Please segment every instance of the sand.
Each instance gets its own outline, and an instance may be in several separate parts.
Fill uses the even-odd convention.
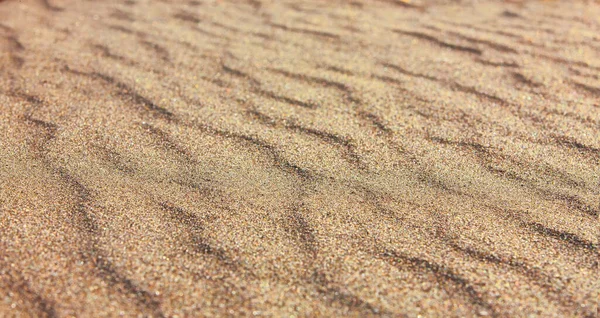
[[[600,2],[588,1],[325,1],[9,0],[0,3],[0,317],[135,316],[172,317],[201,316],[513,317],[595,317],[598,313],[598,216],[600,208]]]

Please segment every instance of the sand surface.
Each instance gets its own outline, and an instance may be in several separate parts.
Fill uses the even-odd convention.
[[[595,317],[598,312],[598,252],[600,188],[600,3],[591,1],[339,1],[9,0],[0,2],[0,316],[253,316],[521,317]]]

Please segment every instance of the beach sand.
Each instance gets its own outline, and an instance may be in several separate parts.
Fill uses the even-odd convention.
[[[0,2],[0,316],[62,317],[69,316],[248,316],[525,317],[596,317],[599,297],[598,254],[600,195],[600,2],[588,1],[329,1],[9,0]]]

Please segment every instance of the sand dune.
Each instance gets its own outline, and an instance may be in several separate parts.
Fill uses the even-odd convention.
[[[451,317],[490,316],[595,317],[598,313],[598,217],[600,206],[600,3],[591,1],[260,1],[216,1],[130,0],[126,1],[8,0],[0,3],[0,316],[346,316]]]

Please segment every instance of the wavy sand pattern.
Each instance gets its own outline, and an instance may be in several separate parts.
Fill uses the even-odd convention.
[[[198,316],[202,315],[333,316],[563,316],[595,317],[598,313],[598,220],[600,197],[600,3],[591,1],[232,1],[130,0],[126,1],[8,0],[0,4],[0,316]]]

